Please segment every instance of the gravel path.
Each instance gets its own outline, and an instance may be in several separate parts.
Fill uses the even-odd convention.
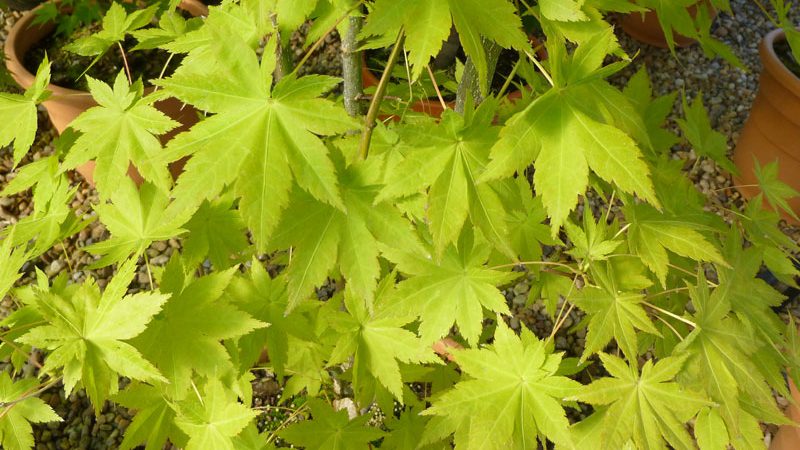
[[[631,55],[640,52],[632,64],[611,81],[621,86],[643,64],[652,69],[650,75],[655,93],[661,95],[682,89],[690,100],[702,93],[713,127],[725,135],[732,151],[757,90],[759,69],[758,46],[760,38],[772,28],[751,0],[732,0],[735,16],[721,15],[716,20],[714,35],[731,46],[749,70],[745,73],[719,60],[708,60],[697,46],[677,50],[675,58],[668,51],[637,43],[623,34],[619,34],[622,45]],[[34,426],[37,449],[98,449],[117,448],[131,417],[124,408],[107,405],[100,416],[95,417],[85,396],[81,391],[65,397],[62,389],[52,389],[41,396],[64,418],[64,422]],[[93,258],[81,250],[86,245],[106,238],[106,231],[100,223],[93,223],[87,229],[26,267],[26,272],[20,284],[31,282],[36,266],[52,277],[66,270],[74,281],[79,281],[90,275],[104,284],[112,273],[109,268],[89,272],[83,269]],[[696,163],[695,153],[685,146],[679,144],[674,150],[674,157],[684,160],[687,173],[700,189],[724,206],[742,202],[737,192],[731,188],[731,176],[706,159]],[[515,330],[524,324],[540,335],[548,335],[552,327],[552,322],[541,303],[527,304],[529,283],[524,279],[504,292],[514,313],[508,322]],[[337,75],[342,72],[337,57],[338,40],[331,35],[319,52],[310,59],[304,71]],[[29,214],[33,208],[27,193],[0,200],[0,229]],[[254,406],[274,405],[280,395],[280,387],[268,373],[257,372],[254,382]],[[29,160],[34,160],[52,152],[52,143],[55,133],[42,110],[40,114],[40,129]],[[573,355],[581,354],[585,335],[559,332],[556,337],[556,347]],[[162,266],[181,243],[174,241],[155,243],[147,252],[152,264]],[[88,212],[92,203],[97,201],[96,193],[76,176],[74,181],[81,184],[72,207]],[[10,152],[5,150],[0,153],[0,188],[7,182],[12,165]],[[786,304],[784,314],[800,317],[800,299],[794,299]],[[282,420],[283,416],[264,414],[259,421],[259,428],[269,427],[271,421]],[[581,321],[582,313],[574,311],[569,314],[563,330]],[[134,287],[145,288],[149,281],[143,267],[135,280]],[[0,304],[0,318],[15,308],[10,299],[5,297]],[[677,130],[675,119],[682,116],[679,100],[670,117],[670,126]],[[786,226],[785,231],[800,243],[800,228]],[[7,27],[17,19],[15,15],[0,15]],[[292,39],[298,48],[302,43],[303,37],[298,35]],[[0,41],[4,41],[7,30],[0,30]],[[25,372],[34,373],[36,369],[32,364]],[[303,53],[298,49],[295,56],[299,58]],[[82,269],[71,272],[70,267]]]

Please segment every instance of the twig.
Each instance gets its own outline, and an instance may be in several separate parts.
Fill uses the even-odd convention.
[[[401,28],[380,80],[378,84],[373,98],[370,104],[366,118],[359,151],[360,159],[366,159],[368,155],[370,143],[375,124],[379,111],[381,102],[385,93],[392,71],[396,63],[403,45],[404,39],[404,30]]]
[[[164,79],[163,78],[170,63],[174,55],[173,53],[170,53],[160,73],[159,72],[158,80]],[[153,92],[155,92],[160,88],[157,84],[153,89]]]
[[[342,21],[350,16],[352,12],[358,9],[363,4],[365,0],[360,0],[349,9],[340,17],[336,21],[319,39],[312,45],[295,67],[291,74],[296,74],[299,70],[307,61],[310,57],[322,44],[327,36],[337,28]]]
[[[432,70],[428,64],[426,67],[437,95],[439,101],[443,109],[447,111],[448,107],[444,100],[440,90],[437,83],[435,76]]]
[[[126,73],[129,83],[129,84],[133,84],[131,71],[129,66],[125,52],[120,42],[117,42],[118,47],[120,51],[123,61]]]
[[[554,86],[554,82],[552,78],[545,68],[541,64],[535,56],[530,53],[526,51],[525,53],[528,57],[541,72],[551,86]]]
[[[62,377],[58,377],[43,385],[42,385],[36,390],[29,393],[25,394],[21,397],[9,402],[0,402],[0,408],[4,408],[0,413],[0,419],[16,404],[39,395],[45,391],[49,389],[61,381]]]
[[[693,322],[689,320],[675,314],[671,312],[656,306],[646,301],[642,301],[642,304],[651,308],[657,311],[667,315],[675,319],[685,323],[693,327],[693,328],[697,328],[697,325]]]

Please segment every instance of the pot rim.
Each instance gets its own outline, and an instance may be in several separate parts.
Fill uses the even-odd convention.
[[[9,31],[4,46],[4,50],[6,57],[6,67],[20,87],[26,90],[32,86],[36,77],[24,66],[22,59],[29,48],[24,51],[17,51],[22,43],[21,37],[31,28],[46,29],[48,33],[55,25],[51,23],[32,25],[36,11],[44,7],[44,5],[40,5],[35,8],[24,13]],[[91,98],[91,94],[87,91],[72,89],[49,83],[46,88],[52,93],[52,97],[86,97]],[[208,8],[198,0],[181,0],[179,7],[196,16],[204,16],[208,14]]]
[[[785,41],[785,32],[781,29],[775,29],[764,36],[759,47],[760,58],[763,66],[763,70],[767,72],[796,96],[800,97],[800,79],[787,68],[780,59],[775,51],[774,46],[775,42]]]

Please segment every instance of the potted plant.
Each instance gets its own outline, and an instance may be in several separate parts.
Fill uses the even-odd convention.
[[[28,52],[42,41],[49,39],[60,25],[53,19],[40,19],[45,8],[55,8],[54,3],[47,3],[23,14],[11,29],[5,42],[6,66],[14,79],[23,89],[29,89],[34,83],[34,76],[25,63]],[[43,103],[54,126],[61,134],[79,114],[97,104],[88,91],[51,84],[46,87],[51,94]],[[156,103],[157,108],[183,125],[164,135],[163,139],[167,140],[197,121],[197,111],[173,99],[164,99]],[[104,38],[109,42],[102,44],[102,49],[92,49],[90,53],[97,53],[97,61],[113,47],[135,28],[141,27],[144,23],[134,25],[135,21],[131,20],[127,25],[130,29],[124,30],[117,36],[113,35],[121,30],[110,30],[113,24],[99,33],[107,32],[102,37],[98,34],[88,36],[99,41]],[[207,14],[207,8],[197,0],[182,0],[178,6],[183,10],[195,16]],[[89,183],[93,184],[94,163],[90,162],[77,168]],[[140,176],[132,166],[129,174],[139,182],[142,180]],[[120,44],[119,50],[127,68],[126,52]],[[116,55],[116,48],[112,48],[110,52]],[[131,72],[130,77],[140,75]],[[136,12],[127,18],[135,17]],[[36,67],[41,61],[35,61]]]
[[[787,27],[793,35],[793,41],[787,41],[786,32],[780,29],[774,30],[764,37],[759,47],[759,53],[763,68],[759,78],[759,89],[747,120],[741,132],[734,154],[734,160],[739,170],[739,175],[736,179],[740,191],[748,198],[760,193],[759,184],[765,175],[761,167],[775,161],[779,161],[777,178],[788,184],[795,191],[800,190],[800,125],[797,118],[800,111],[800,70],[796,60],[800,48],[797,37],[800,33]],[[800,200],[795,198],[785,203],[776,203],[771,199],[773,192],[765,190],[766,198],[783,210],[783,218],[798,224],[797,214],[800,210]]]
[[[179,67],[147,93],[121,71],[113,83],[92,82],[89,91],[98,104],[70,123],[76,134],[58,141],[58,152],[18,167],[0,196],[33,189],[34,212],[3,231],[0,246],[0,295],[14,298],[17,310],[4,320],[0,352],[17,372],[36,349],[36,379],[0,374],[0,446],[33,447],[29,424],[60,419],[37,395],[49,389],[84,390],[97,413],[107,401],[127,407],[134,415],[119,447],[210,449],[269,448],[278,441],[303,448],[567,448],[756,448],[763,446],[762,423],[787,424],[772,394],[790,395],[782,371],[799,365],[783,351],[792,341],[774,310],[782,296],[755,275],[763,264],[787,279],[798,275],[790,260],[798,245],[779,232],[778,217],[757,195],[727,222],[705,209],[706,201],[672,158],[662,122],[670,99],[654,98],[645,69],[620,90],[606,80],[629,62],[606,18],[624,3],[541,0],[520,11],[511,0],[472,2],[270,2],[224,1],[194,30],[161,24],[159,46],[182,58]],[[403,53],[412,83],[421,77],[455,25],[466,58],[453,109],[436,118],[410,114],[385,123],[379,120],[391,75]],[[498,48],[532,54],[521,19],[535,13],[546,36],[548,59],[530,58],[542,81],[511,107],[490,94]],[[44,62],[26,93],[0,95],[0,144],[14,146],[15,164],[24,159],[36,135],[36,107],[48,98],[49,65]],[[89,268],[114,267],[112,277],[102,282],[76,275],[85,262],[54,278],[36,269],[40,256],[80,229],[88,215],[105,224],[110,236],[83,248],[95,257]],[[311,18],[315,49],[338,26],[342,36],[343,78],[303,75],[289,61],[291,33]],[[96,215],[70,210],[73,192],[63,171],[89,158],[97,146],[109,166],[98,168]],[[176,125],[151,105],[167,96],[203,111],[206,117],[164,144],[157,139]],[[388,50],[375,92],[365,98],[360,78],[361,48],[383,46]],[[690,145],[717,139],[700,100],[685,108]],[[280,389],[281,403],[253,407],[253,377],[268,371]],[[149,260],[151,244],[171,240],[179,243],[166,263]],[[533,303],[545,326],[528,327],[514,312]],[[146,180],[138,189],[123,175],[129,154]],[[190,156],[184,171],[173,182],[166,174],[167,164]],[[772,200],[785,198],[786,186],[772,179]],[[268,425],[264,415],[282,414],[278,425]],[[563,344],[574,333],[578,347]]]

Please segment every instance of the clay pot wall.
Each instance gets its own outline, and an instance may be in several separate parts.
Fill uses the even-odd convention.
[[[734,181],[744,196],[749,198],[759,193],[760,189],[755,186],[758,182],[754,172],[754,158],[758,160],[761,166],[774,161],[778,161],[779,179],[800,192],[800,79],[785,67],[775,52],[773,43],[786,39],[782,30],[771,31],[762,41],[759,50],[763,69],[760,75],[758,92],[748,118],[742,130],[732,159],[741,173]],[[800,198],[795,198],[789,201],[789,205],[796,213],[800,213]],[[783,217],[796,223],[787,213]]]

